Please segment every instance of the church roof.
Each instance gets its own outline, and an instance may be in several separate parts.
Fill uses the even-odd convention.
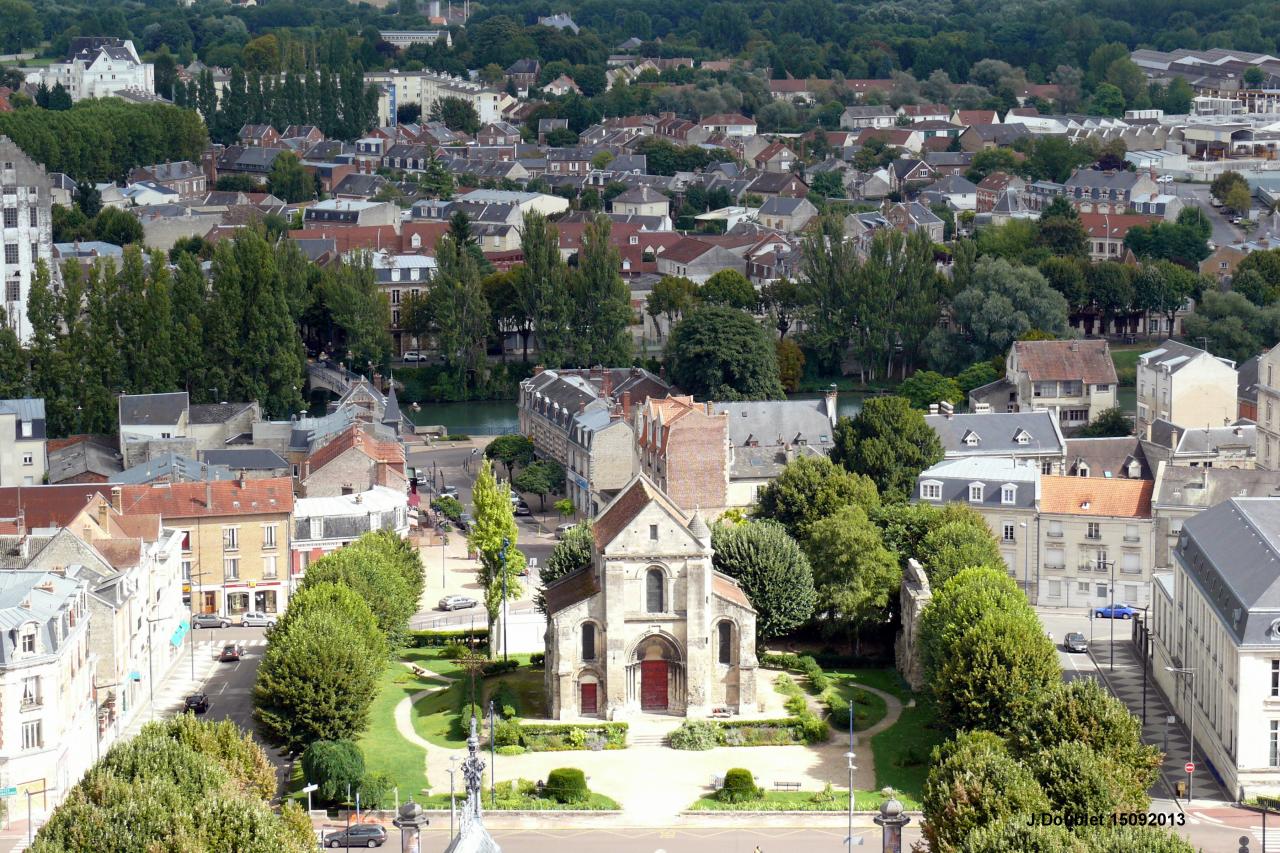
[[[712,577],[712,591],[714,595],[756,612],[746,595],[735,580],[729,576],[716,571]]]
[[[686,524],[686,516],[661,490],[643,475],[637,475],[603,511],[592,526],[596,546],[603,549],[630,524],[649,503],[656,502],[681,524]]]
[[[547,614],[551,615],[579,601],[585,600],[598,593],[600,589],[594,566],[590,565],[571,574],[562,577],[545,587],[544,596]]]

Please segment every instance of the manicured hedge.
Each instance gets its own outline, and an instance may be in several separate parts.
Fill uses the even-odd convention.
[[[528,751],[558,751],[584,749],[625,749],[628,725],[622,722],[600,722],[589,724],[545,724],[521,725],[522,744]]]
[[[771,746],[824,742],[829,737],[829,727],[804,708],[801,713],[785,718],[742,720],[688,720],[671,734],[670,744],[675,750],[703,750],[718,746]]]
[[[742,768],[734,768],[727,771],[724,778],[724,783],[719,793],[719,799],[728,803],[743,802],[758,799],[763,796],[763,790],[755,785],[754,778],[749,770]]]
[[[409,644],[415,648],[429,648],[446,646],[459,643],[465,644],[469,641],[474,639],[478,648],[487,645],[489,632],[487,627],[464,630],[424,630],[408,631]]]
[[[534,668],[543,667],[545,662],[545,653],[539,652],[530,654],[530,666]]]
[[[543,791],[543,795],[564,804],[582,802],[588,799],[589,791],[583,770],[576,768],[558,768],[549,771]]]
[[[507,673],[516,670],[520,665],[519,660],[508,660],[504,661],[493,661],[484,665],[482,669],[482,676],[487,677]]]

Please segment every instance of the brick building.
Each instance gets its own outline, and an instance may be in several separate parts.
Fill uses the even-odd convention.
[[[729,466],[729,413],[715,411],[711,403],[696,403],[690,395],[648,400],[634,411],[634,428],[639,469],[681,508],[713,510],[728,506]]]

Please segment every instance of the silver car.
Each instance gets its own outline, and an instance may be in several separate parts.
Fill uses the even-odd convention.
[[[479,604],[476,600],[467,596],[459,595],[449,595],[440,600],[438,606],[440,610],[449,611],[472,608]]]
[[[273,628],[276,624],[277,620],[274,615],[258,612],[249,611],[242,615],[241,625],[244,627],[256,627]]]

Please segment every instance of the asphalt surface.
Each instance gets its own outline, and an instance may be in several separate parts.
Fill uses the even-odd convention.
[[[1177,194],[1187,206],[1198,206],[1204,213],[1211,225],[1211,239],[1217,246],[1228,245],[1244,237],[1243,233],[1229,222],[1216,208],[1212,207],[1208,184],[1181,184],[1175,182],[1172,186]]]

